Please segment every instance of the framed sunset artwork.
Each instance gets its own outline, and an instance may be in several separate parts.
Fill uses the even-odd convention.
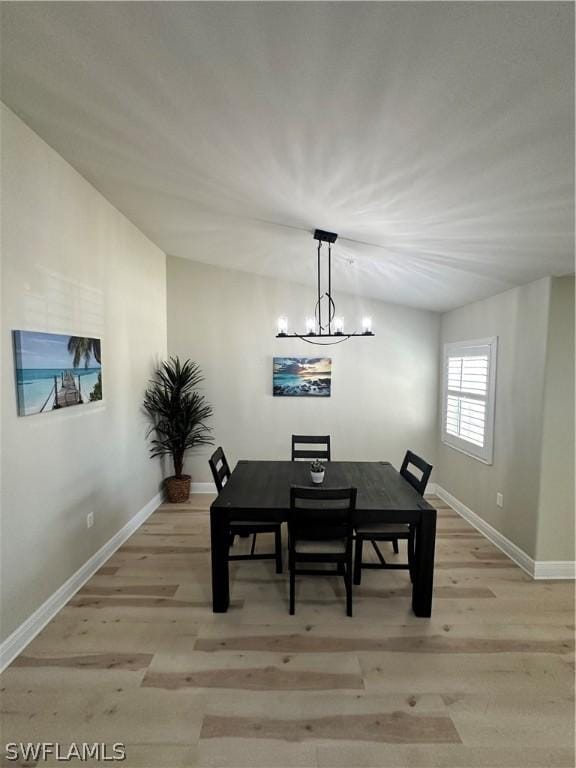
[[[273,357],[273,396],[304,397],[331,397],[331,358],[323,357]]]

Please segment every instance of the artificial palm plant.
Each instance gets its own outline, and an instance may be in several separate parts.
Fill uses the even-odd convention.
[[[189,496],[191,477],[183,474],[184,456],[188,450],[204,445],[212,444],[211,428],[205,422],[212,416],[213,411],[205,396],[195,389],[204,380],[198,363],[187,360],[181,363],[179,357],[172,357],[157,368],[144,397],[144,407],[152,422],[148,435],[155,435],[151,441],[150,457],[171,456],[174,468],[174,476],[166,479],[166,488],[169,501],[186,501]]]

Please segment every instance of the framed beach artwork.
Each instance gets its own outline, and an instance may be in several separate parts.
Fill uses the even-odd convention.
[[[321,357],[310,358],[306,357],[273,357],[273,396],[320,397],[331,397],[331,358]]]
[[[13,331],[14,354],[15,358],[18,413],[21,417],[102,400],[102,372],[100,339],[59,334],[25,331]]]

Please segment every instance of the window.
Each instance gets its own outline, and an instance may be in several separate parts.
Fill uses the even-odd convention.
[[[442,441],[448,445],[480,460],[488,464],[492,464],[494,420],[497,337],[486,339],[446,344],[444,350],[443,387]]]

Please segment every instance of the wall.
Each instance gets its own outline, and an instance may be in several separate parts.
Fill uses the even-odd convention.
[[[166,353],[165,256],[58,155],[10,111],[2,107],[2,269],[1,396],[2,610],[1,637],[6,638],[159,491],[160,468],[149,460],[140,406],[143,391],[155,361]],[[104,402],[27,417],[17,416],[11,331],[16,328],[99,336],[102,340]],[[86,516],[91,510],[95,516],[94,528],[87,529]]]
[[[574,388],[574,338],[575,318],[574,312],[575,296],[573,277],[553,278],[551,282],[550,311],[547,346],[539,505],[539,519],[536,550],[537,560],[574,560],[575,542],[574,538],[575,515],[574,470],[575,465],[574,446],[575,395]]]
[[[338,345],[322,348],[299,340],[275,339],[277,317],[284,314],[302,327],[314,304],[314,288],[206,265],[170,256],[167,263],[169,353],[198,361],[206,375],[205,390],[214,407],[213,427],[216,445],[222,445],[232,465],[240,458],[265,459],[289,459],[291,433],[332,434],[334,459],[391,460],[398,465],[408,447],[435,461],[437,410],[437,380],[439,315],[371,301],[335,291],[338,313],[345,317],[347,328],[360,323],[363,315],[372,315],[376,337],[350,340]],[[272,357],[293,355],[308,356],[329,355],[333,360],[332,397],[323,399],[272,397]],[[187,467],[196,482],[212,481],[207,463],[208,449],[188,459]]]
[[[564,394],[564,404],[568,396],[569,382],[556,382],[574,363],[573,336],[565,330],[559,349],[549,350],[552,278],[546,278],[444,314],[441,323],[441,344],[498,335],[495,428],[493,465],[486,465],[439,442],[436,482],[449,492],[534,559],[541,554],[537,543],[541,530],[550,523],[542,514],[543,502],[540,495],[543,430],[548,434],[547,442],[553,441],[559,415],[550,410],[546,420],[544,413],[545,391],[553,399],[553,387],[557,386]],[[546,548],[547,558],[574,560],[573,548],[558,546],[561,539],[555,527],[555,542]],[[565,443],[573,441],[573,417],[565,422]],[[567,475],[565,482],[573,484],[573,470],[564,465]],[[496,506],[496,492],[504,495],[503,509]],[[566,318],[562,315],[554,324],[563,324]],[[555,362],[553,368],[547,368],[552,358]]]

